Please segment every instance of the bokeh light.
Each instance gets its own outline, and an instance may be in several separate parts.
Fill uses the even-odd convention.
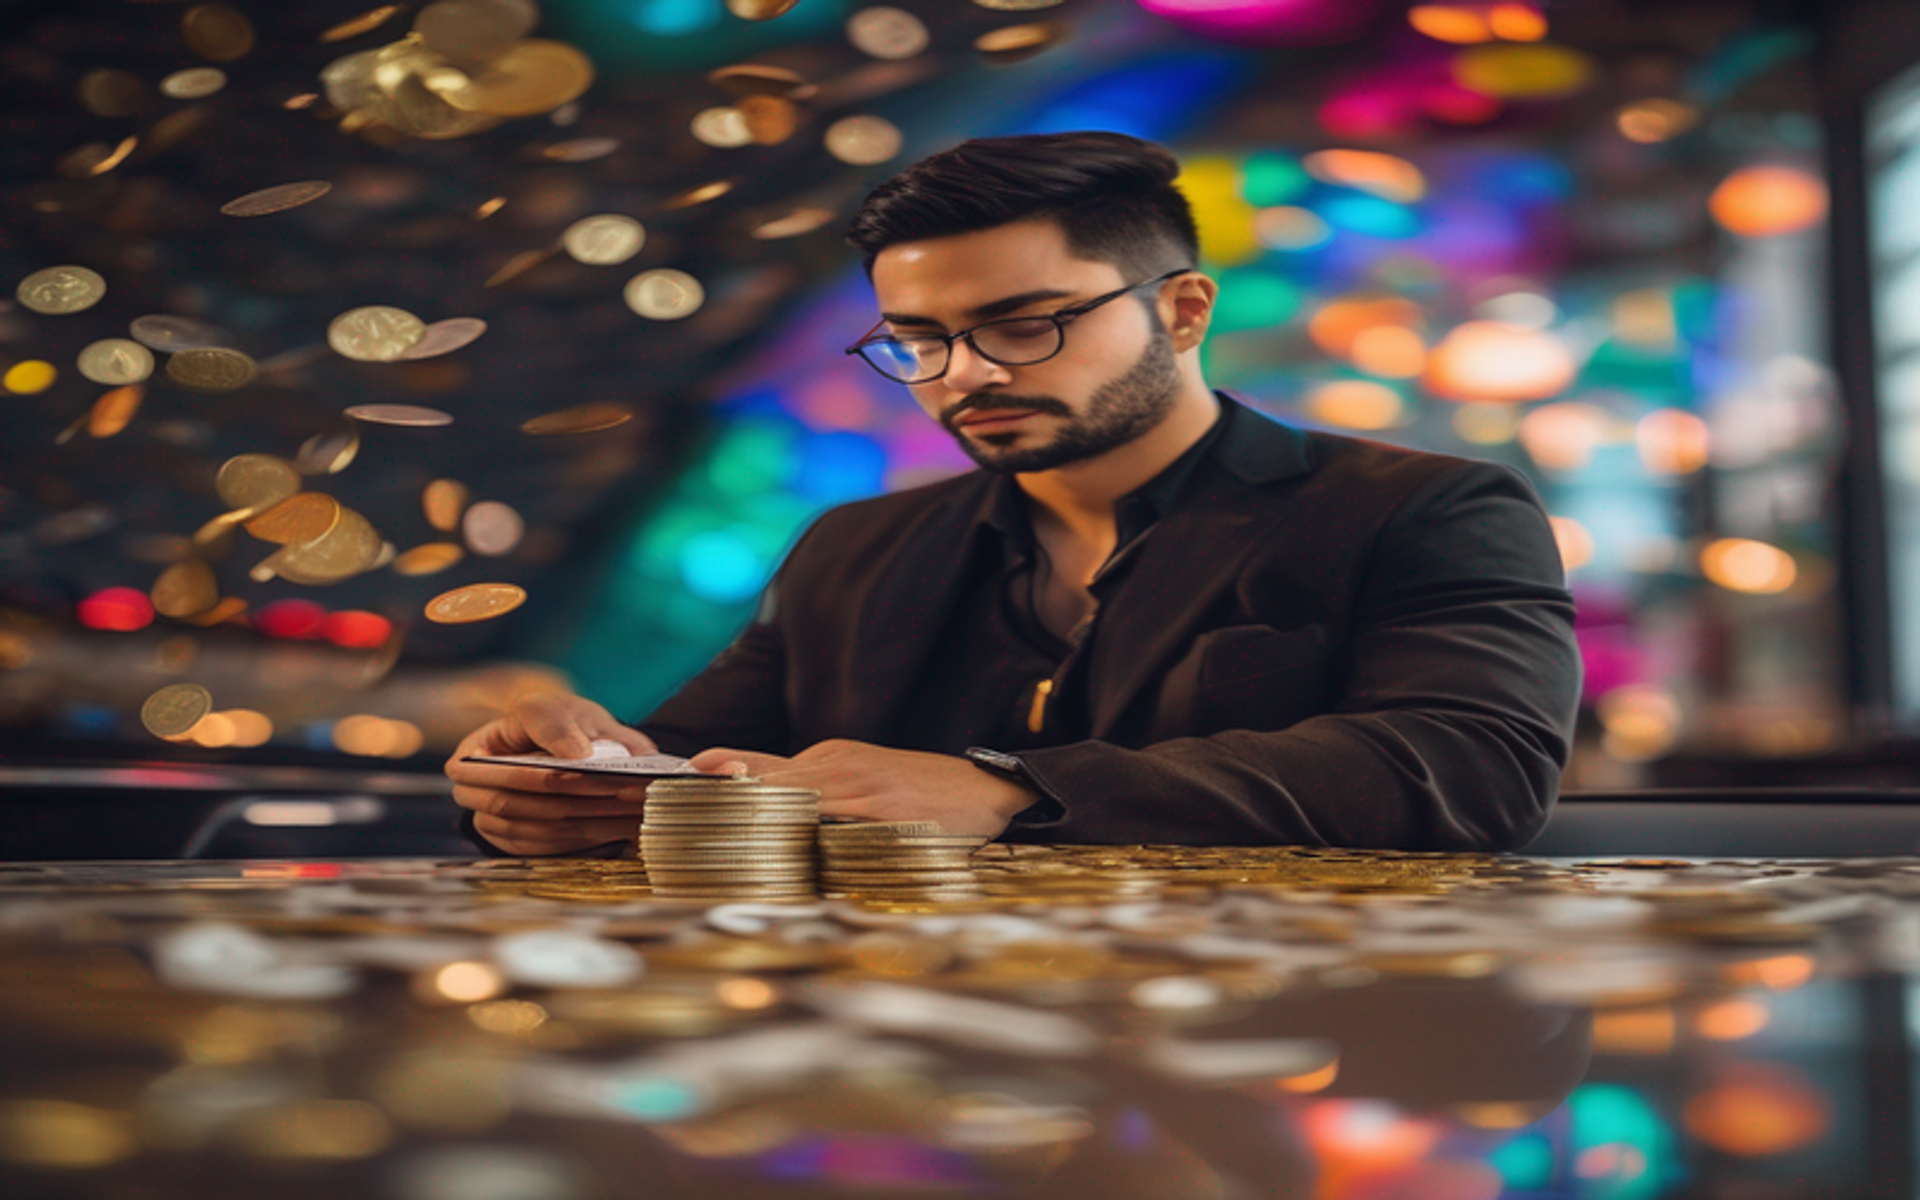
[[[1690,1133],[1711,1147],[1743,1158],[1776,1155],[1804,1148],[1818,1141],[1827,1131],[1831,1118],[1828,1103],[1818,1088],[1795,1068],[1780,1063],[1734,1062],[1719,1065],[1714,1083],[1685,1103],[1682,1120]]]
[[[1456,78],[1465,88],[1496,98],[1514,100],[1541,100],[1566,96],[1582,90],[1595,76],[1594,62],[1583,53],[1563,46],[1542,44],[1536,45],[1479,45],[1460,52],[1454,67]]]
[[[1305,404],[1306,416],[1323,423],[1361,431],[1376,431],[1391,428],[1403,418],[1405,405],[1400,394],[1388,385],[1362,380],[1342,380],[1319,385],[1309,392]]]
[[[155,613],[149,597],[142,590],[126,587],[111,587],[96,592],[80,601],[76,608],[76,616],[81,625],[91,629],[118,632],[130,632],[142,629],[152,623]]]
[[[1716,222],[1735,235],[1757,238],[1784,236],[1809,230],[1825,219],[1829,204],[1827,185],[1820,177],[1798,167],[1779,165],[1760,165],[1741,169],[1726,178],[1712,193],[1708,207]]]
[[[1713,541],[1701,550],[1699,560],[1702,573],[1713,583],[1734,592],[1763,595],[1782,593],[1794,584],[1799,573],[1793,556],[1775,546],[1754,539],[1726,538]]]
[[[1471,321],[1455,328],[1435,347],[1428,360],[1424,383],[1430,392],[1449,399],[1474,402],[1514,403],[1552,398],[1567,389],[1577,376],[1577,366],[1567,347],[1556,338],[1540,331],[1491,321]]]

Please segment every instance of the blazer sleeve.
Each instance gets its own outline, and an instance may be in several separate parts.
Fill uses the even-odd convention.
[[[791,722],[787,705],[787,658],[784,633],[777,616],[784,568],[766,588],[754,620],[703,669],[635,726],[648,735],[663,752],[687,756],[717,745],[779,754],[793,754]]]
[[[1514,850],[1533,838],[1547,819],[1570,748],[1582,671],[1573,635],[1573,606],[1550,525],[1525,478],[1502,466],[1464,461],[1415,488],[1384,523],[1362,575],[1337,695],[1327,711],[1282,729],[1243,729],[1163,741],[1134,749],[1092,740],[1019,754],[1028,779],[1051,800],[1009,831],[1009,840],[1109,843],[1299,844],[1460,851]]]

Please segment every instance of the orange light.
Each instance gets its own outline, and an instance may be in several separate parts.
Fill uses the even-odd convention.
[[[1710,431],[1706,422],[1694,414],[1676,409],[1660,409],[1646,415],[1635,426],[1635,440],[1639,457],[1648,471],[1654,475],[1679,476],[1692,474],[1704,468],[1709,461]]]
[[[1593,1044],[1596,1052],[1626,1055],[1663,1055],[1671,1052],[1675,1038],[1675,1020],[1673,1011],[1666,1007],[1595,1012],[1593,1020]]]
[[[1369,374],[1385,378],[1406,379],[1418,377],[1425,367],[1427,352],[1425,340],[1417,331],[1400,325],[1381,325],[1361,331],[1353,340],[1351,347],[1351,359],[1357,368]]]
[[[233,745],[236,740],[237,731],[233,721],[223,713],[209,712],[198,721],[185,736],[187,740],[208,748],[223,748]]]
[[[1314,389],[1307,399],[1306,409],[1309,416],[1324,423],[1352,429],[1372,431],[1390,428],[1400,420],[1404,405],[1399,394],[1386,385],[1363,380],[1345,380],[1324,384]]]
[[[1816,966],[1813,958],[1803,955],[1781,955],[1733,964],[1727,968],[1725,974],[1730,980],[1740,983],[1757,983],[1777,992],[1793,990],[1806,984],[1815,974]]]
[[[715,986],[715,993],[720,1002],[730,1008],[745,1010],[755,1010],[767,1008],[778,1001],[779,993],[774,987],[763,981],[752,977],[739,977],[725,980]]]
[[[1770,1022],[1770,1012],[1765,1006],[1751,999],[1733,998],[1713,1003],[1694,1015],[1694,1028],[1705,1038],[1717,1041],[1736,1041],[1750,1037],[1764,1030]]]
[[[1453,67],[1456,81],[1470,91],[1501,99],[1543,100],[1569,95],[1583,89],[1597,73],[1593,60],[1581,52],[1559,45],[1540,44],[1532,45],[1478,45],[1460,52]]]
[[[250,747],[262,745],[271,739],[274,727],[270,718],[260,712],[244,709],[225,710],[222,715],[230,722],[234,730],[233,746]]]
[[[1749,594],[1777,594],[1790,588],[1799,576],[1794,558],[1783,550],[1765,543],[1749,539],[1729,538],[1712,542],[1701,551],[1700,564],[1703,574],[1712,582],[1731,591]]]
[[[491,999],[505,990],[506,982],[500,971],[490,964],[476,961],[465,961],[447,964],[433,975],[433,989],[441,996],[450,1001],[468,1003]]]
[[[1488,28],[1494,37],[1512,42],[1535,42],[1543,40],[1549,31],[1547,19],[1541,11],[1530,5],[1517,3],[1502,3],[1494,6],[1487,15]]]
[[[1408,13],[1409,24],[1417,31],[1435,40],[1462,45],[1483,43],[1492,39],[1494,35],[1487,18],[1473,8],[1448,5],[1415,5]]]
[[[1338,1078],[1339,1064],[1337,1060],[1319,1069],[1300,1075],[1282,1078],[1275,1081],[1276,1086],[1290,1093],[1307,1094],[1318,1092],[1330,1086]]]
[[[1303,160],[1304,168],[1317,179],[1362,190],[1402,204],[1412,204],[1424,198],[1429,190],[1425,176],[1413,163],[1395,156],[1377,152],[1341,149],[1332,149],[1308,154]]]
[[[1571,518],[1554,516],[1549,518],[1552,530],[1565,570],[1570,572],[1590,562],[1595,550],[1595,542],[1590,532],[1579,522]]]
[[[1424,313],[1416,302],[1400,297],[1350,297],[1334,300],[1320,308],[1309,321],[1308,330],[1310,339],[1327,354],[1341,358],[1350,358],[1355,340],[1367,330],[1386,325],[1416,328],[1421,322]]]
[[[1438,396],[1468,402],[1513,403],[1551,398],[1568,388],[1577,376],[1577,367],[1570,352],[1558,339],[1539,331],[1494,321],[1471,321],[1456,327],[1432,350],[1424,375],[1425,386]]]
[[[1658,144],[1669,140],[1694,127],[1700,118],[1697,110],[1681,102],[1663,98],[1654,98],[1624,106],[1616,115],[1616,125],[1624,137],[1639,144]]]
[[[1716,221],[1735,235],[1757,238],[1782,236],[1804,231],[1820,223],[1827,215],[1829,199],[1826,184],[1811,173],[1793,166],[1763,165],[1738,170],[1721,183],[1710,196],[1709,209]]]
[[[380,756],[388,754],[399,742],[398,732],[393,728],[394,723],[373,715],[357,714],[343,718],[334,725],[332,736],[335,746],[345,753],[362,756]]]
[[[1819,1140],[1829,1126],[1828,1106],[1822,1094],[1799,1072],[1782,1064],[1749,1062],[1723,1066],[1721,1080],[1688,1101],[1682,1112],[1683,1124],[1697,1139],[1721,1151],[1743,1157],[1761,1157],[1803,1148]]]
[[[1521,421],[1518,435],[1523,448],[1540,468],[1556,471],[1574,471],[1588,467],[1596,449],[1608,440],[1610,421],[1603,411],[1593,406],[1576,402],[1562,402],[1541,407],[1529,412]]]

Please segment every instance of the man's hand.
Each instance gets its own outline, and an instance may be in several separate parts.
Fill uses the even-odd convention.
[[[657,753],[657,748],[644,734],[620,724],[602,706],[572,694],[546,694],[517,701],[505,714],[465,737],[445,767],[456,803],[475,812],[474,829],[499,849],[515,855],[554,855],[636,837],[643,807],[645,780],[623,785],[617,777],[550,770],[463,762],[465,755],[520,755],[542,752],[565,758],[588,758],[594,739],[619,741],[633,756]]]
[[[1041,798],[1032,790],[984,771],[965,759],[931,753],[893,749],[850,740],[830,740],[813,745],[792,758],[714,747],[694,756],[691,764],[703,771],[729,771],[729,764],[744,764],[747,773],[775,783],[818,789],[822,815],[893,821],[935,821],[949,834],[997,837],[1015,815]]]

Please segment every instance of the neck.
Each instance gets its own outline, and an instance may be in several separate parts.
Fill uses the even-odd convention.
[[[1015,475],[1015,481],[1033,504],[1036,523],[1058,523],[1088,538],[1110,537],[1115,523],[1114,510],[1118,500],[1153,479],[1190,449],[1207,433],[1220,414],[1220,402],[1210,389],[1196,381],[1186,386],[1165,419],[1144,436],[1095,458],[1047,471]]]

